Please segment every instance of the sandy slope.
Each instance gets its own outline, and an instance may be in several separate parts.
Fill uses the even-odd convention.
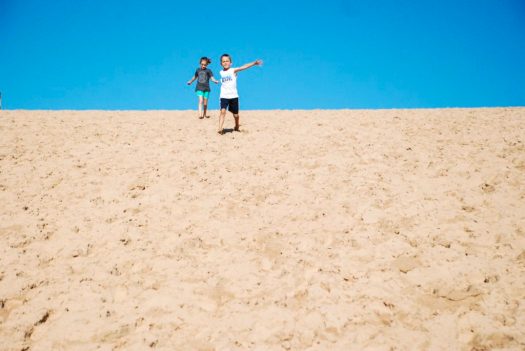
[[[216,350],[354,350],[375,349],[460,350],[525,349],[525,108],[475,109],[348,111],[246,111],[241,113],[242,133],[216,134],[217,118],[198,120],[195,112],[41,111],[0,111],[0,350]],[[230,116],[226,127],[234,125]]]

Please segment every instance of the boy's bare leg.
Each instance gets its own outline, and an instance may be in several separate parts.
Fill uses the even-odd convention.
[[[239,114],[234,114],[233,117],[234,115],[235,124],[234,131],[239,131]]]
[[[209,99],[205,98],[203,100],[203,117],[205,117],[209,118],[209,116],[207,116],[207,106],[208,100]]]
[[[199,96],[199,103],[198,107],[199,117],[201,119],[203,118],[202,111],[203,97],[201,96]]]
[[[226,109],[221,109],[219,119],[219,127],[218,132],[222,134],[223,132],[223,127],[226,113]]]

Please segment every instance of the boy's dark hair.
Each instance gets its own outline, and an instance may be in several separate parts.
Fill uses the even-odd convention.
[[[211,59],[207,57],[201,57],[201,58],[199,62],[205,61],[208,63],[206,64],[211,64]]]
[[[232,61],[232,59],[230,55],[228,54],[225,54],[221,55],[221,63],[223,58],[223,57],[227,57],[231,60],[229,61]]]

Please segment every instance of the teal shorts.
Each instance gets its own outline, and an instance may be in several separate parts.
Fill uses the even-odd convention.
[[[209,93],[209,91],[205,91],[197,90],[196,92],[197,96],[201,96],[206,99],[208,99],[210,91]]]

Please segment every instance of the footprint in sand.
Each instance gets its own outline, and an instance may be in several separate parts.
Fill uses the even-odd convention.
[[[471,350],[482,350],[505,349],[515,349],[515,347],[519,347],[517,340],[511,335],[500,332],[498,332],[485,335],[475,333],[469,345],[472,346]]]
[[[495,191],[495,187],[493,185],[486,183],[485,183],[481,185],[481,188],[484,193],[491,193]]]
[[[462,205],[462,210],[469,213],[474,212],[476,210],[475,207],[471,206],[464,205],[463,207]]]
[[[136,198],[141,195],[141,194],[147,187],[144,185],[140,184],[137,184],[133,185],[128,188],[130,192],[130,197],[132,198]]]
[[[397,269],[401,272],[403,273],[407,273],[412,270],[421,266],[422,264],[418,257],[410,257],[403,256],[396,258],[393,263],[392,266]]]

